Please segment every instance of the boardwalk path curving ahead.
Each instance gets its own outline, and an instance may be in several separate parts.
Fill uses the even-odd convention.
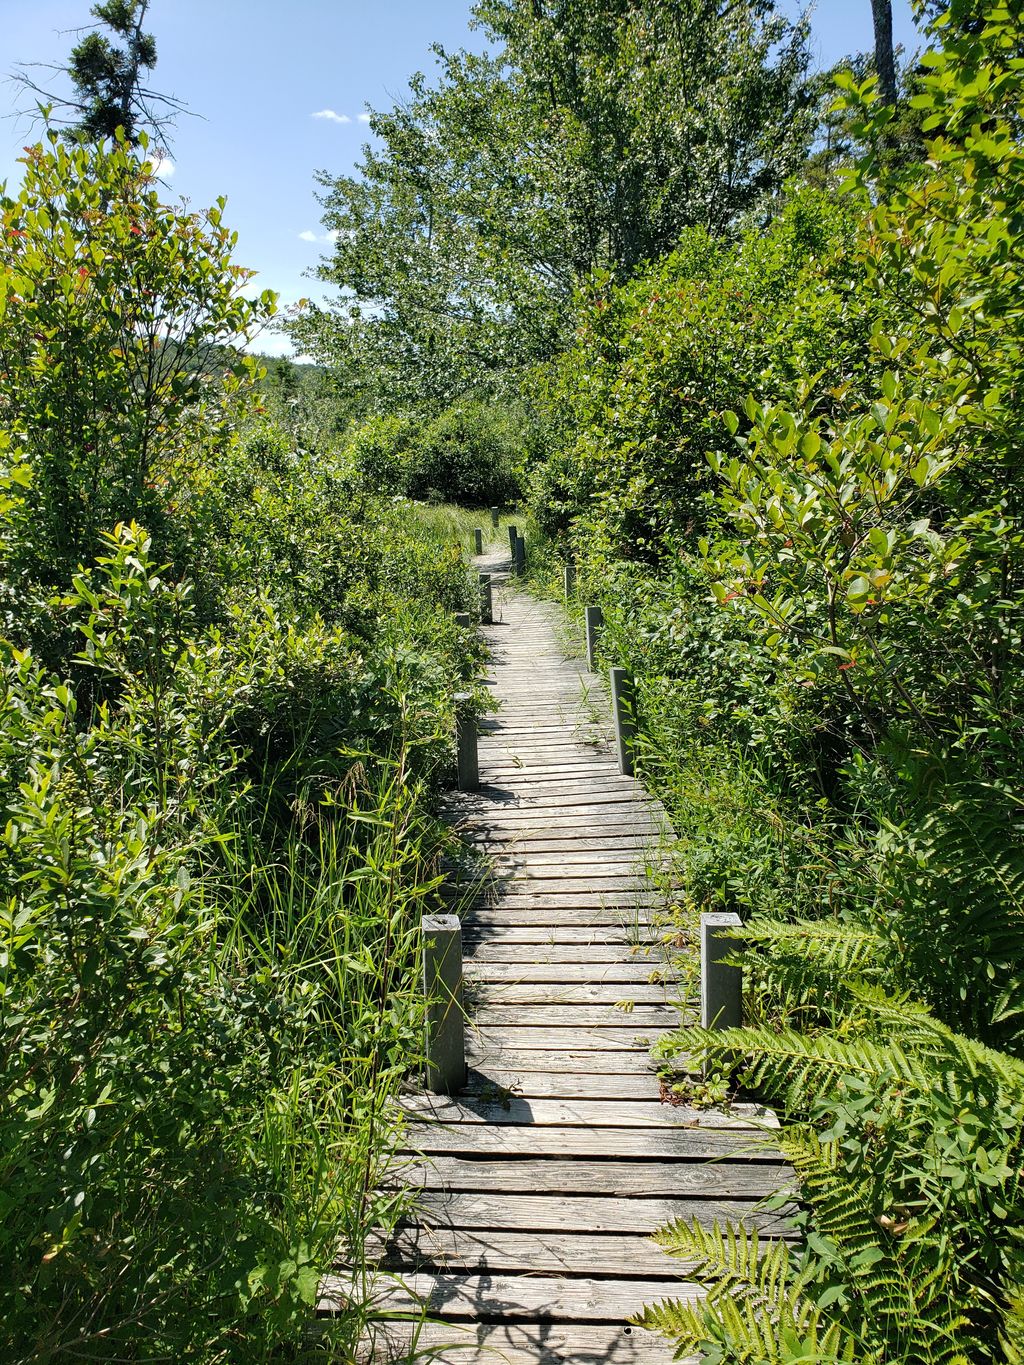
[[[649,915],[657,900],[646,875],[665,826],[664,812],[636,781],[620,775],[606,733],[607,696],[599,681],[562,650],[559,609],[516,590],[496,555],[476,562],[505,581],[495,596],[495,625],[483,628],[491,653],[489,680],[501,709],[482,723],[480,793],[459,795],[452,811],[472,849],[489,858],[494,874],[464,918],[470,1075],[465,1093],[455,1098],[413,1097],[406,1178],[423,1189],[413,1222],[399,1231],[382,1262],[438,1321],[421,1329],[416,1350],[454,1344],[440,1358],[472,1365],[482,1362],[638,1365],[672,1360],[668,1344],[627,1324],[645,1301],[695,1295],[684,1264],[658,1251],[647,1235],[673,1217],[742,1220],[769,1233],[785,1235],[785,1223],[756,1205],[786,1181],[787,1170],[764,1136],[771,1117],[749,1105],[724,1115],[665,1103],[648,1055],[651,1042],[680,1023],[672,986]],[[388,1295],[395,1308],[404,1306],[402,1289]],[[399,1340],[390,1359],[403,1358]]]

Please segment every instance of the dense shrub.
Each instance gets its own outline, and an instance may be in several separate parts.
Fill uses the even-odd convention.
[[[343,455],[359,479],[368,490],[384,495],[408,495],[413,477],[411,448],[416,428],[411,419],[388,415],[372,417],[361,423],[348,433]]]
[[[516,429],[512,416],[507,410],[476,401],[467,400],[446,410],[423,428],[416,440],[408,491],[411,496],[431,501],[454,502],[473,507],[510,504],[518,499],[522,491],[523,437]]]
[[[441,839],[428,807],[449,754],[452,692],[471,683],[478,659],[451,611],[469,604],[466,571],[457,549],[439,551],[407,524],[407,513],[361,489],[348,470],[306,449],[259,413],[231,371],[251,366],[218,350],[219,378],[205,362],[207,340],[255,319],[251,305],[232,302],[238,282],[219,217],[182,216],[157,203],[146,168],[125,149],[50,146],[30,153],[23,197],[4,201],[0,327],[0,568],[0,920],[0,1353],[6,1361],[94,1359],[270,1360],[303,1347],[321,1274],[342,1252],[356,1265],[371,1229],[396,1217],[397,1199],[373,1193],[395,1122],[388,1103],[420,1051],[414,946]],[[369,1310],[355,1299],[324,1341],[350,1360]],[[152,341],[180,313],[174,346]]]
[[[843,207],[800,193],[767,232],[713,252],[697,239],[620,290],[601,289],[585,310],[578,345],[556,364],[547,401],[562,416],[555,456],[535,481],[538,517],[576,558],[582,592],[606,612],[605,652],[636,672],[641,760],[671,807],[679,832],[678,929],[685,940],[698,909],[726,907],[741,912],[748,1027],[719,1034],[683,1028],[670,1048],[709,1061],[705,1101],[727,1094],[735,1076],[777,1104],[804,1199],[799,1255],[680,1222],[662,1236],[713,1289],[704,1305],[659,1305],[644,1317],[691,1351],[725,1362],[808,1359],[955,1363],[1020,1360],[1024,1023],[1024,859],[1020,788],[1024,590],[1020,387],[1024,306],[1019,269],[1024,196],[1019,15],[957,5],[942,48],[925,57],[915,96],[929,157],[909,174],[893,168],[872,86],[847,85],[851,126],[870,149]]]
[[[560,358],[542,386],[541,401],[556,437],[552,456],[534,475],[533,504],[541,528],[560,535],[573,519],[593,510],[622,552],[645,549],[667,529],[686,535],[706,522],[705,496],[714,484],[705,456],[728,440],[721,412],[742,402],[752,382],[778,400],[795,397],[806,373],[819,374],[819,392],[848,382],[862,367],[871,309],[870,297],[846,289],[848,265],[843,255],[856,221],[856,209],[812,190],[797,194],[765,234],[751,231],[732,249],[697,229],[687,233],[676,251],[621,288],[601,280],[582,303],[575,345]]]

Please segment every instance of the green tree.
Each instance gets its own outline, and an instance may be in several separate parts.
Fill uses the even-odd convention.
[[[441,74],[434,85],[417,75],[408,102],[371,119],[380,146],[368,149],[358,177],[321,176],[326,226],[336,234],[335,252],[319,276],[342,290],[341,302],[329,312],[310,310],[293,326],[302,349],[347,368],[369,401],[400,384],[408,397],[442,404],[470,386],[552,353],[564,339],[575,290],[597,271],[625,280],[644,262],[669,251],[687,226],[725,234],[742,214],[763,209],[806,154],[813,121],[806,81],[806,28],[777,16],[773,0],[740,0],[736,3],[604,0],[596,9],[582,0],[477,0],[473,20],[496,45],[489,55],[437,50]]]
[[[33,479],[25,508],[34,532],[21,538],[23,567],[33,580],[57,581],[95,554],[100,533],[118,521],[145,516],[155,531],[164,523],[176,489],[225,425],[224,386],[242,381],[256,366],[232,346],[257,328],[275,308],[271,292],[251,301],[241,291],[252,273],[231,263],[235,237],[222,222],[223,200],[205,213],[185,213],[163,204],[153,184],[152,167],[121,139],[112,143],[67,145],[51,130],[46,144],[28,149],[21,191],[15,198],[0,185],[0,422],[17,430]]]
[[[142,132],[149,132],[166,145],[169,124],[183,106],[172,97],[152,90],[145,82],[158,61],[154,35],[143,31],[150,0],[105,0],[92,6],[90,14],[103,28],[91,30],[73,47],[67,66],[48,69],[69,76],[74,92],[67,98],[60,98],[42,87],[29,74],[30,68],[20,67],[15,79],[33,93],[40,96],[67,123],[66,135],[94,141],[113,138],[120,127],[130,145],[138,145]]]

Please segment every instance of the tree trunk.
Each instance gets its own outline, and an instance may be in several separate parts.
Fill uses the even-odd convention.
[[[895,105],[897,101],[897,92],[895,66],[893,47],[893,25],[891,0],[871,0],[874,30],[875,63],[880,93],[886,104]]]

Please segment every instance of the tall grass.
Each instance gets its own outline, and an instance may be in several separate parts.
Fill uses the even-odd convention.
[[[401,1111],[394,1101],[404,1080],[421,1066],[425,1008],[417,970],[420,914],[438,885],[437,864],[446,835],[427,810],[425,784],[411,778],[405,752],[393,760],[354,765],[346,801],[323,806],[308,825],[290,828],[271,861],[263,859],[269,832],[246,826],[224,844],[218,913],[224,923],[221,968],[226,973],[274,973],[282,1009],[293,1017],[289,1082],[269,1099],[253,1162],[264,1165],[280,1194],[281,1241],[306,1258],[308,1288],[334,1268],[351,1280],[346,1311],[319,1326],[314,1348],[349,1361],[372,1335],[375,1318],[373,1256],[408,1203],[408,1194],[388,1187],[387,1174],[401,1131]]]

